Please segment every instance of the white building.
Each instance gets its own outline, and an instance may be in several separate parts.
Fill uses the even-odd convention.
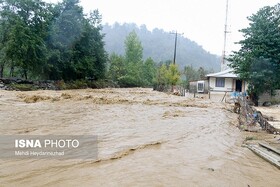
[[[239,79],[238,77],[239,76],[235,74],[232,69],[226,69],[226,70],[216,73],[214,73],[206,75],[207,79],[208,77],[209,85],[209,91],[214,92],[244,92],[247,90],[247,86],[248,86],[246,82]]]

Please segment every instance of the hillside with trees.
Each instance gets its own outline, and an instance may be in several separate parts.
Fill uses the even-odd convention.
[[[174,53],[175,34],[171,34],[161,29],[155,29],[151,31],[148,30],[144,24],[139,27],[135,24],[131,23],[122,24],[116,23],[112,25],[105,24],[102,31],[105,35],[104,39],[105,43],[105,49],[109,54],[114,53],[121,55],[124,55],[125,51],[124,42],[126,37],[130,32],[135,31],[139,38],[143,47],[143,58],[146,59],[150,57],[157,63],[166,61],[171,60],[173,61]],[[185,37],[178,34],[177,47],[177,51],[176,62],[182,70],[186,65],[192,66],[197,69],[200,67],[202,67],[207,70],[217,71],[220,70],[220,57],[209,53],[196,43]]]

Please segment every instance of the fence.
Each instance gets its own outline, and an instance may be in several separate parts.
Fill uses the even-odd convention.
[[[250,129],[251,126],[256,126],[258,121],[258,123],[262,129],[270,133],[274,133],[277,132],[277,129],[276,129],[265,119],[261,113],[251,106],[249,105],[249,101],[248,97],[244,96],[238,96],[238,97],[237,101],[240,106],[240,113],[239,120],[240,124],[245,126],[245,128]]]

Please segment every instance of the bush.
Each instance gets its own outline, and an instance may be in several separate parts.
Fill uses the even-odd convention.
[[[66,85],[64,81],[62,80],[55,82],[55,85],[56,89],[61,90],[65,90],[66,89]]]
[[[66,84],[66,89],[83,89],[88,88],[87,81],[85,80],[75,80],[77,81],[72,81]]]
[[[119,78],[119,83],[120,87],[138,87],[142,86],[141,83],[138,82],[136,78],[128,75],[124,75],[126,76],[123,76]]]

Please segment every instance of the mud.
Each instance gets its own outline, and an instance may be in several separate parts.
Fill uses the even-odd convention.
[[[247,186],[280,186],[279,170],[255,155],[249,150],[242,146],[246,137],[258,135],[246,132],[241,132],[237,127],[237,115],[231,112],[232,107],[224,103],[198,98],[185,98],[152,91],[151,89],[116,89],[53,91],[15,92],[0,91],[0,134],[57,135],[98,135],[98,158],[91,160],[0,160],[0,186]],[[269,138],[265,134],[262,138]]]

